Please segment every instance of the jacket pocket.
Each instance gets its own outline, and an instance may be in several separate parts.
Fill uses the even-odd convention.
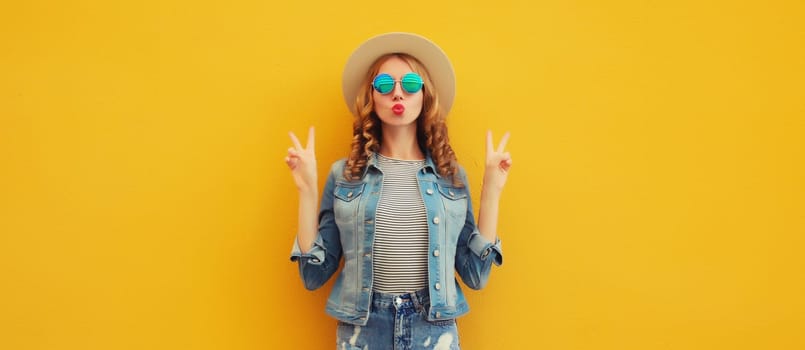
[[[359,199],[364,191],[365,185],[364,183],[337,183],[333,193],[335,198],[333,206],[336,222],[340,227],[349,227],[354,221],[358,211],[359,205],[361,201]]]
[[[345,184],[337,183],[334,191],[334,195],[336,198],[346,202],[350,202],[357,198],[362,194],[365,187],[365,183],[349,184]]]
[[[437,183],[438,190],[441,195],[447,214],[463,224],[464,219],[466,218],[468,194],[466,187],[460,188],[441,183]]]

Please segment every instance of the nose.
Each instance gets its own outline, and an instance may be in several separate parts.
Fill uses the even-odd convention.
[[[394,87],[392,91],[392,99],[395,101],[403,100],[404,96],[402,88],[402,83],[400,82],[395,82]]]

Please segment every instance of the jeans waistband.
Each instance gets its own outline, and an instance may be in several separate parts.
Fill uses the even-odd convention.
[[[413,292],[401,294],[394,294],[379,292],[377,291],[373,292],[373,302],[376,306],[385,307],[394,306],[395,308],[399,308],[407,306],[412,306],[416,309],[420,309],[429,303],[429,295],[428,288],[423,288],[423,289]]]

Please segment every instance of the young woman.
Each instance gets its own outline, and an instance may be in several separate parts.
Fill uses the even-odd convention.
[[[320,287],[335,273],[343,256],[345,261],[327,303],[326,312],[338,320],[337,349],[459,349],[459,341],[455,318],[468,313],[468,306],[454,274],[458,273],[466,285],[474,289],[481,289],[488,280],[492,264],[502,265],[500,242],[496,232],[499,200],[512,162],[510,155],[504,150],[509,134],[504,135],[498,147],[493,148],[491,131],[487,133],[486,164],[477,226],[475,221],[466,176],[450,146],[445,119],[454,98],[455,80],[452,66],[443,51],[428,39],[409,33],[388,33],[369,39],[351,55],[343,75],[344,97],[355,115],[351,151],[348,157],[334,163],[329,172],[319,209],[313,127],[309,132],[306,147],[290,132],[293,145],[285,158],[299,192],[299,229],[291,256],[291,261],[297,261],[305,288],[312,290]]]

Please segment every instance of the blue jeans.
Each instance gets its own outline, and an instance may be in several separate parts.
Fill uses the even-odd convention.
[[[339,321],[337,329],[337,350],[404,350],[427,349],[435,350],[446,349],[460,349],[456,322],[455,319],[431,322],[426,319],[427,312],[430,305],[427,288],[420,291],[399,295],[373,292],[372,303],[367,325],[362,327]]]

